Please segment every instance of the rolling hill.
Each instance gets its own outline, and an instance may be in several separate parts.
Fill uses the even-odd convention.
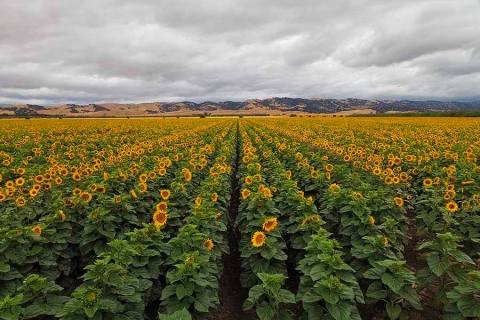
[[[310,99],[279,97],[265,99],[252,99],[239,102],[234,101],[214,102],[209,101],[198,103],[186,101],[169,103],[156,102],[132,104],[128,103],[74,104],[69,104],[49,106],[44,106],[31,104],[11,105],[0,105],[0,116],[9,117],[19,116],[24,117],[113,117],[140,116],[177,116],[209,114],[214,115],[257,114],[267,114],[271,115],[290,114],[374,114],[408,112],[466,111],[480,110],[480,102],[415,101],[409,100],[371,100],[348,98],[350,99]]]

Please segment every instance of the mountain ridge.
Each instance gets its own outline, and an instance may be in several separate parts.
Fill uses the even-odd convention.
[[[414,112],[463,111],[480,110],[480,101],[397,100],[375,99],[359,99],[355,98],[337,99],[320,98],[314,99],[282,97],[274,97],[265,99],[250,99],[243,101],[233,101],[229,100],[220,102],[206,101],[197,103],[189,101],[171,102],[118,103],[65,104],[46,106],[34,104],[0,105],[0,116],[48,116],[93,117],[126,116],[141,116],[194,115],[208,114],[217,115],[223,114],[227,115],[244,114],[290,114],[294,113],[305,114],[358,114]]]

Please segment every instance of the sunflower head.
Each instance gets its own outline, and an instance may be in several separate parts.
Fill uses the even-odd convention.
[[[65,222],[66,216],[63,210],[59,210],[58,215],[59,219],[63,222],[64,220]]]
[[[398,207],[403,207],[404,205],[404,201],[403,199],[399,197],[395,197],[394,200],[395,205]]]
[[[17,207],[23,207],[25,205],[26,201],[24,197],[21,196],[17,198],[15,202]]]
[[[429,178],[427,178],[423,180],[423,186],[427,187],[431,187],[433,184],[433,180]]]
[[[208,239],[206,240],[205,240],[203,244],[205,248],[209,251],[212,251],[214,247],[214,243],[212,239]]]
[[[166,223],[168,219],[168,215],[166,212],[157,210],[157,211],[154,212],[153,218],[153,222],[158,232]]]
[[[168,207],[168,203],[164,201],[157,203],[156,207],[156,211],[166,212]]]
[[[186,182],[190,182],[192,178],[192,175],[191,171],[187,168],[186,168],[183,173],[184,177],[184,179]]]
[[[218,200],[218,194],[215,192],[214,191],[211,195],[211,201],[213,202],[217,202]]]
[[[329,186],[329,191],[334,192],[332,193],[337,193],[339,192],[341,188],[338,184],[334,183]]]
[[[32,232],[39,236],[42,234],[42,227],[39,225],[35,225],[32,229],[31,228]]]
[[[243,200],[247,199],[250,195],[251,191],[250,193],[250,190],[246,189],[243,189],[241,192],[242,198]]]
[[[374,225],[376,221],[374,217],[370,215],[368,218],[368,222],[370,225]]]
[[[275,230],[278,225],[278,222],[276,217],[269,217],[265,219],[262,226],[264,231],[266,232],[270,232]]]
[[[130,193],[131,198],[134,200],[136,200],[138,197],[135,191],[136,190],[131,190]]]
[[[382,242],[384,247],[388,246],[389,242],[389,239],[385,236],[382,237]]]
[[[195,208],[199,208],[201,206],[202,202],[203,199],[199,196],[195,199]]]
[[[446,205],[446,210],[447,208],[448,212],[452,212],[451,213],[458,211],[458,204],[454,201],[449,201]]]
[[[85,192],[85,191],[80,194],[80,198],[87,203],[91,201],[92,200],[92,196],[89,192]]]
[[[251,242],[252,246],[257,248],[262,246],[265,244],[266,238],[266,237],[264,233],[260,231],[256,231],[252,236],[251,238]]]
[[[167,189],[163,189],[160,191],[160,195],[163,200],[167,200],[169,199],[171,195],[171,191]]]

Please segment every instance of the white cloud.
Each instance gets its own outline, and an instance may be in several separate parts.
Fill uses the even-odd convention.
[[[50,104],[69,102],[192,100],[231,100],[280,95],[310,97],[423,97],[454,98],[478,96],[480,81],[480,2],[475,0],[412,0],[392,1],[372,0],[300,1],[278,0],[259,1],[249,0],[199,1],[183,0],[147,1],[99,0],[71,1],[49,0],[0,0],[0,103],[32,102]]]

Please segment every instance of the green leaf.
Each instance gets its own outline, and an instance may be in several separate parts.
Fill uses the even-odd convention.
[[[180,300],[187,295],[187,291],[184,286],[183,284],[178,284],[177,286],[176,284],[175,292],[178,299]]]
[[[480,304],[474,300],[473,299],[463,298],[457,302],[457,305],[460,311],[464,317],[480,318]]]
[[[452,255],[458,262],[463,263],[470,264],[474,265],[475,263],[470,257],[470,256],[463,252],[459,250],[453,253],[452,254]]]
[[[389,318],[393,320],[398,319],[402,310],[400,306],[401,305],[390,303],[392,302],[388,302],[386,305],[386,310],[389,317]]]
[[[429,268],[435,275],[439,277],[443,275],[448,269],[448,262],[443,261],[443,259],[441,260],[438,253],[435,252],[430,254],[427,257],[427,263],[429,267]]]
[[[6,264],[0,264],[0,272],[5,273],[10,271],[10,265]]]
[[[383,299],[387,297],[387,291],[383,289],[381,283],[377,281],[369,285],[368,290],[367,288],[366,296],[369,298],[377,300]]]
[[[275,314],[275,310],[272,305],[266,305],[258,307],[257,308],[256,312],[260,320],[270,320],[274,318]]]
[[[283,289],[281,289],[278,294],[277,299],[279,302],[284,303],[295,303],[295,295],[291,292],[287,290]]]
[[[382,282],[390,288],[393,292],[398,293],[403,286],[404,285],[403,280],[396,277],[389,273],[384,273],[381,278]]]
[[[255,285],[250,289],[248,294],[250,299],[254,302],[256,301],[263,295],[264,291],[262,286],[260,285]]]
[[[172,314],[168,315],[165,315],[159,314],[159,320],[192,320],[191,314],[184,308],[181,310],[177,311]]]
[[[196,299],[194,305],[195,309],[199,312],[204,312],[204,313],[208,312],[209,308],[208,304],[203,301]]]
[[[177,292],[176,291],[175,285],[167,285],[162,291],[161,296],[161,300],[164,300],[173,295]]]
[[[345,302],[340,302],[337,304],[332,304],[326,303],[326,307],[330,315],[336,320],[350,320],[350,318],[352,307],[351,305]]]

